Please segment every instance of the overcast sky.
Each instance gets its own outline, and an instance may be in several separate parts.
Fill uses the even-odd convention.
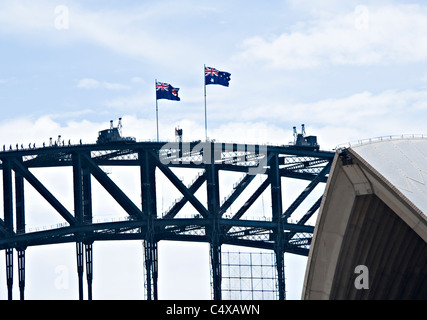
[[[332,149],[339,144],[377,136],[427,133],[425,128],[427,104],[427,5],[421,1],[318,1],[203,1],[96,1],[5,1],[0,1],[0,103],[2,114],[0,121],[0,145],[40,143],[61,134],[64,140],[94,142],[99,130],[107,127],[110,119],[123,118],[123,133],[144,140],[156,139],[154,79],[179,87],[180,102],[159,100],[160,139],[174,139],[174,127],[178,125],[184,130],[184,140],[204,139],[203,64],[231,73],[230,87],[207,86],[208,136],[215,140],[288,144],[292,139],[292,127],[304,123],[308,134],[317,135],[322,149]],[[118,289],[122,298],[139,298],[142,294],[142,246],[140,242],[125,245],[135,251],[135,256],[123,255],[122,243],[96,244],[95,261],[94,298],[116,298]],[[205,245],[160,243],[165,253],[159,267],[175,263],[167,272],[162,270],[161,285],[174,289],[159,289],[162,298],[210,298],[209,284],[198,286],[199,279],[209,278],[208,251]],[[27,296],[33,298],[76,298],[74,248],[70,245],[28,251]],[[296,281],[296,290],[289,287],[288,297],[299,299],[303,275],[300,271],[298,276],[288,275],[288,282]],[[69,270],[70,278],[67,290],[54,284],[62,270]],[[100,279],[101,269],[120,263],[125,271],[114,272]],[[46,257],[57,256],[60,251],[68,261],[52,261]],[[4,275],[0,280],[0,297],[6,296]],[[192,279],[179,276],[181,269],[192,272]],[[46,179],[58,184],[54,173],[48,172]],[[183,286],[192,288],[188,294],[177,293]],[[111,257],[122,254],[121,258],[102,258],[102,251]],[[118,274],[127,279],[115,284]],[[30,263],[44,267],[36,270]],[[191,263],[195,256],[202,258]]]

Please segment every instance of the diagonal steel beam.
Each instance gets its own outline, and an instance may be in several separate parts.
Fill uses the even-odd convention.
[[[236,220],[240,219],[258,198],[265,190],[270,184],[270,180],[268,177],[258,188],[249,198],[242,206],[238,211],[231,219],[232,220]],[[231,226],[229,226],[224,228],[224,233],[227,233],[231,228]]]
[[[163,216],[163,219],[168,219],[173,218],[178,214],[179,210],[181,210],[187,202],[189,200],[185,197],[184,197],[179,200],[179,201],[175,203],[171,209]],[[192,184],[189,188],[190,189],[188,190],[194,194],[201,186],[206,180],[206,171],[204,171]]]
[[[316,210],[320,207],[323,196],[323,194],[307,212],[297,223],[298,225],[302,225],[309,220]]]
[[[142,217],[146,218],[146,216],[126,195],[107,175],[104,171],[103,171],[95,164],[93,160],[86,155],[82,154],[81,156],[83,161],[89,169],[91,173],[95,178],[105,189],[118,203],[129,215],[140,218]]]
[[[220,208],[220,215],[223,215],[237,198],[246,188],[254,178],[257,175],[248,174],[247,173],[234,189],[233,191],[225,201]]]
[[[329,171],[331,166],[331,162],[329,162],[321,171],[309,184],[302,192],[293,203],[289,206],[287,210],[283,213],[282,218],[286,220],[288,218],[289,218],[292,214],[313,190],[318,184],[326,175]]]
[[[322,195],[304,215],[297,223],[296,225],[303,226],[307,222],[320,206],[323,195]],[[292,237],[299,231],[293,230],[291,230],[291,232],[286,233],[286,237],[288,242],[292,239]],[[302,231],[305,232],[307,231]]]
[[[39,193],[41,195],[50,203],[67,222],[71,225],[75,225],[77,221],[74,217],[47,189],[23,164],[19,162],[12,158],[11,162],[13,171],[14,170],[24,177]]]
[[[258,188],[245,203],[239,210],[231,219],[240,219],[243,215],[251,206],[264,191],[271,182],[269,175],[269,169],[268,168],[267,173],[267,178]],[[266,164],[270,162],[273,155],[272,153],[269,153],[266,160]]]
[[[208,218],[209,214],[208,210],[207,210],[193,194],[182,182],[171,170],[160,161],[156,155],[151,154],[152,158],[153,158],[156,165],[183,195],[195,208],[204,218]]]

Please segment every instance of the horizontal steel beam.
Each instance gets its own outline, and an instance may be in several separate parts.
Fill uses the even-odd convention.
[[[116,232],[115,236],[119,237],[119,234],[125,234],[130,230],[138,228],[145,228],[147,224],[146,220],[131,220],[115,222],[95,223],[63,227],[44,231],[30,232],[5,236],[0,239],[0,249],[12,247],[18,244],[26,246],[31,246],[39,244],[57,243],[57,240],[65,237],[75,237],[73,235],[90,234],[90,237],[105,237],[105,235],[101,236],[101,232],[105,234],[109,232]],[[183,236],[175,233],[173,227],[179,227],[192,226],[204,228],[210,224],[210,220],[199,218],[183,219],[157,219],[153,220],[154,229],[158,230],[159,240],[165,240],[175,236]],[[220,226],[232,227],[261,228],[267,231],[277,230],[278,223],[270,221],[246,220],[220,219],[219,222]],[[303,225],[283,223],[284,231],[308,233],[314,233],[314,227]],[[137,235],[131,237],[141,238],[144,233]],[[169,233],[166,227],[170,227]]]
[[[49,146],[34,148],[14,149],[5,148],[5,151],[0,151],[0,158],[20,158],[31,157],[32,159],[28,161],[28,167],[37,166],[41,166],[43,162],[53,164],[55,161],[52,155],[56,155],[57,162],[64,162],[57,165],[67,165],[66,163],[71,161],[71,154],[74,153],[96,151],[100,152],[109,151],[112,153],[95,157],[99,160],[104,160],[123,155],[134,153],[143,150],[160,150],[169,144],[164,142],[143,142],[131,143],[117,142],[106,144],[79,144],[60,146]],[[320,150],[316,151],[309,148],[288,145],[278,146],[246,144],[235,144],[216,142],[214,144],[223,152],[229,152],[247,150],[251,150],[255,153],[260,152],[275,153],[283,155],[291,155],[312,157],[322,159],[332,159],[336,153],[332,151],[324,151]],[[198,142],[189,142],[189,149],[197,148]],[[121,161],[122,165],[126,161]],[[131,162],[134,160],[126,160]]]

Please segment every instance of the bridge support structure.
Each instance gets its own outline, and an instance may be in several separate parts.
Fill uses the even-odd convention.
[[[141,195],[142,205],[142,211],[146,216],[146,224],[144,242],[144,253],[146,280],[145,278],[146,296],[146,300],[158,300],[158,248],[157,241],[155,237],[154,221],[157,217],[156,190],[156,166],[149,151],[141,151],[138,154],[140,165]]]
[[[215,150],[213,143],[210,147],[210,152],[207,154],[210,155],[210,159],[205,159],[207,163],[206,167],[207,179],[207,204],[209,215],[209,219],[211,222],[207,230],[210,246],[210,254],[211,272],[212,282],[213,300],[221,300],[222,296],[221,284],[222,280],[221,273],[221,248],[222,234],[219,222],[220,217],[219,178],[219,174],[217,166],[215,164],[216,160],[221,160],[221,155],[216,148]]]
[[[284,218],[282,218],[282,187],[279,169],[279,161],[278,154],[272,154],[269,163],[269,177],[271,185],[270,187],[271,191],[272,217],[273,221],[277,224],[277,228],[273,232],[273,237],[275,238],[274,245],[274,250],[276,259],[277,277],[278,286],[279,300],[285,300],[286,296],[285,284],[284,261],[284,228],[283,226]]]
[[[5,250],[8,298],[12,300],[13,274],[13,251],[17,251],[18,263],[20,298],[24,300],[25,276],[25,255],[27,247],[49,244],[71,242],[76,244],[77,271],[79,284],[79,299],[84,299],[84,273],[86,268],[87,298],[92,300],[93,270],[93,242],[107,240],[143,240],[146,300],[155,300],[159,299],[158,286],[158,243],[163,240],[209,242],[212,294],[213,299],[222,300],[222,280],[221,249],[224,244],[274,250],[276,261],[279,299],[286,299],[284,252],[307,256],[314,228],[306,223],[320,206],[321,196],[295,224],[288,221],[291,216],[318,184],[325,182],[335,153],[305,147],[287,146],[268,146],[203,142],[179,143],[114,143],[107,145],[54,146],[37,149],[0,151],[0,166],[3,182],[3,216],[0,220],[0,250]],[[35,232],[26,230],[26,219],[24,182],[29,183],[56,211],[64,221],[64,225],[55,229]],[[69,211],[36,176],[32,169],[52,167],[72,167],[73,187],[73,208]],[[96,180],[121,207],[128,216],[126,220],[102,223],[93,223],[92,191],[92,178]],[[139,169],[141,205],[134,204],[126,193],[103,171],[102,166],[132,166]],[[159,213],[156,201],[156,172],[161,172],[182,195],[166,212]],[[282,198],[286,191],[281,189],[284,177],[308,181],[308,185],[288,208],[284,211]],[[246,213],[269,186],[270,187],[271,213],[265,221],[248,219]],[[221,194],[222,188],[219,178],[222,171],[242,173],[241,179],[234,184],[231,194],[226,197]],[[173,168],[196,169],[200,172],[189,186],[174,173]],[[254,184],[258,175],[265,178],[236,210],[236,200],[241,198],[249,185]],[[187,202],[196,213],[192,218],[176,218],[179,213],[188,209]],[[195,193],[206,184],[206,200],[200,200]]]

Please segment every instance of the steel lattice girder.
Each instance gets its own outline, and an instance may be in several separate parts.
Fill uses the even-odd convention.
[[[114,166],[141,166],[139,155],[142,151],[150,155],[150,160],[184,196],[161,218],[155,216],[152,225],[155,240],[209,241],[206,231],[213,221],[209,211],[194,195],[207,179],[206,145],[193,150],[197,143],[190,144],[190,152],[185,152],[178,143],[171,152],[172,157],[166,165],[161,153],[164,143],[143,143],[115,143],[107,145],[83,145],[7,151],[0,152],[1,168],[4,173],[13,171],[33,185],[40,194],[45,197],[64,219],[67,225],[51,230],[36,232],[25,232],[21,226],[15,226],[20,232],[15,232],[14,227],[10,225],[10,213],[14,209],[8,207],[9,202],[5,203],[5,218],[0,220],[0,248],[4,248],[76,241],[77,237],[82,235],[91,241],[107,239],[145,239],[147,226],[147,215],[133,204],[124,193],[99,167],[103,165]],[[275,241],[272,234],[281,228],[284,236],[283,247],[285,251],[306,255],[308,251],[306,246],[314,227],[304,225],[320,204],[320,198],[297,224],[292,224],[285,221],[290,214],[305,198],[317,183],[325,182],[334,153],[325,151],[318,151],[290,146],[261,146],[218,143],[217,153],[212,156],[216,170],[247,173],[237,184],[235,189],[219,208],[217,220],[219,237],[219,241],[223,243],[272,249]],[[80,157],[80,161],[123,208],[129,215],[129,219],[125,221],[104,223],[83,223],[75,218],[30,171],[31,168],[70,166],[76,167],[76,157]],[[277,171],[280,177],[288,177],[311,181],[310,188],[302,193],[288,210],[281,212],[281,218],[277,221],[258,221],[241,219],[247,210],[271,183],[268,155],[275,155],[277,162]],[[257,166],[267,178],[237,212],[229,220],[222,217],[228,208],[239,196],[253,180],[254,175],[249,172]],[[188,188],[171,170],[173,167],[204,170]],[[174,218],[184,206],[186,202],[190,202],[200,214],[200,218],[188,219],[180,219]],[[3,190],[5,199],[11,199],[12,193],[9,187],[9,174],[3,174]],[[22,210],[20,221],[25,221],[25,214]]]

